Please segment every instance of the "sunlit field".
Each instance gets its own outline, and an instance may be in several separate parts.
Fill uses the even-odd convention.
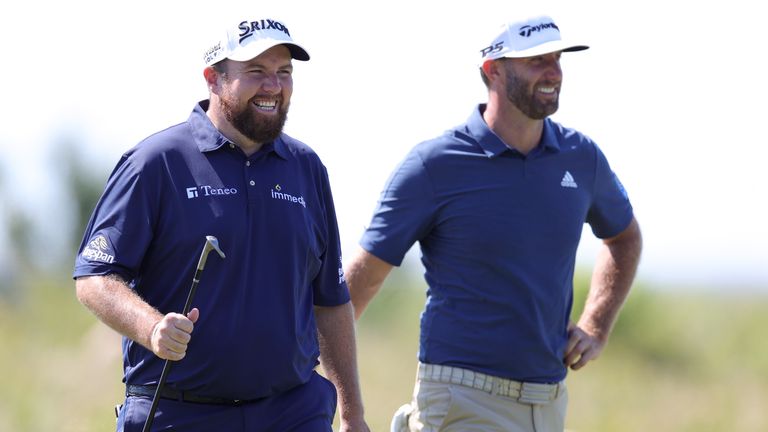
[[[568,379],[570,402],[567,426],[571,432],[634,431],[676,432],[737,431],[768,431],[768,345],[765,334],[768,325],[768,296],[682,293],[674,290],[647,287],[640,285],[630,296],[608,347],[600,358],[581,371],[571,373]],[[22,295],[0,297],[0,368],[3,372],[0,389],[0,431],[114,431],[115,420],[113,408],[122,398],[119,337],[100,323],[75,300],[73,284],[67,276],[24,286]],[[411,397],[416,364],[419,314],[423,304],[423,282],[396,271],[358,323],[359,362],[368,422],[373,431],[388,431],[391,414]],[[582,280],[577,288],[579,304],[584,292]]]
[[[580,371],[571,372],[567,380],[570,398],[567,426],[569,431],[614,432],[619,431],[668,432],[695,431],[768,431],[768,343],[764,332],[768,327],[768,296],[711,294],[682,294],[645,287],[640,285],[631,295],[616,326],[612,339],[601,357]],[[423,283],[418,280],[393,280],[388,282],[359,323],[358,333],[361,371],[369,423],[375,431],[386,431],[392,413],[402,404],[410,400],[415,374],[418,333],[418,318],[423,302]],[[581,279],[577,285],[577,303],[582,304],[587,282]]]

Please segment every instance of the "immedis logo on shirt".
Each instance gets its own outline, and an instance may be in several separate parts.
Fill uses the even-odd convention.
[[[299,196],[293,195],[284,191],[280,184],[276,184],[270,191],[271,198],[273,199],[282,200],[298,204],[306,208],[306,202],[303,196]]]

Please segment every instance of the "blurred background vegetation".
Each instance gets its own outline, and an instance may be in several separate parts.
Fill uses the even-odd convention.
[[[730,292],[727,286],[680,290],[673,286],[647,286],[640,280],[628,299],[610,343],[600,358],[583,370],[569,374],[570,404],[567,425],[571,431],[767,431],[768,425],[768,345],[765,334],[768,324],[768,289]],[[100,171],[81,166],[76,144],[64,141],[56,157],[57,195],[70,204],[40,216],[9,199],[1,201],[0,239],[6,242],[0,266],[0,383],[0,431],[114,431],[113,406],[122,400],[120,337],[97,321],[75,298],[71,269],[82,231],[108,175],[107,167]],[[393,273],[358,324],[359,364],[369,424],[373,431],[387,431],[392,412],[410,400],[415,372],[419,316],[425,299],[420,267],[407,265]],[[580,270],[575,282],[578,307],[583,302],[589,278],[587,269]],[[5,196],[10,187],[0,163],[0,192]],[[55,234],[56,242],[40,241]]]

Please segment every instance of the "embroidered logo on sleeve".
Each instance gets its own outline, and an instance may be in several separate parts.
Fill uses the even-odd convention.
[[[339,266],[338,270],[339,284],[340,285],[345,282],[345,278],[344,273],[342,261],[341,256],[339,259]]]
[[[114,253],[111,249],[106,239],[103,235],[100,234],[93,238],[92,238],[88,244],[81,253],[81,257],[85,260],[101,262],[110,264],[114,262],[115,258]]]

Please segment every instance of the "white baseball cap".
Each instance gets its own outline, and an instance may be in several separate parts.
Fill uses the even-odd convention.
[[[229,59],[237,61],[247,61],[252,59],[269,49],[277,45],[284,45],[289,49],[293,59],[304,61],[309,60],[310,56],[304,48],[293,41],[288,29],[283,22],[272,19],[263,18],[252,20],[240,20],[238,24],[226,30],[222,38],[204,52],[204,62],[206,67],[225,59]]]
[[[580,51],[590,48],[585,45],[571,44],[561,39],[560,29],[549,16],[539,16],[521,21],[507,23],[501,26],[497,35],[489,45],[480,50],[482,58],[480,63],[501,58],[517,58],[530,57],[560,51]]]

